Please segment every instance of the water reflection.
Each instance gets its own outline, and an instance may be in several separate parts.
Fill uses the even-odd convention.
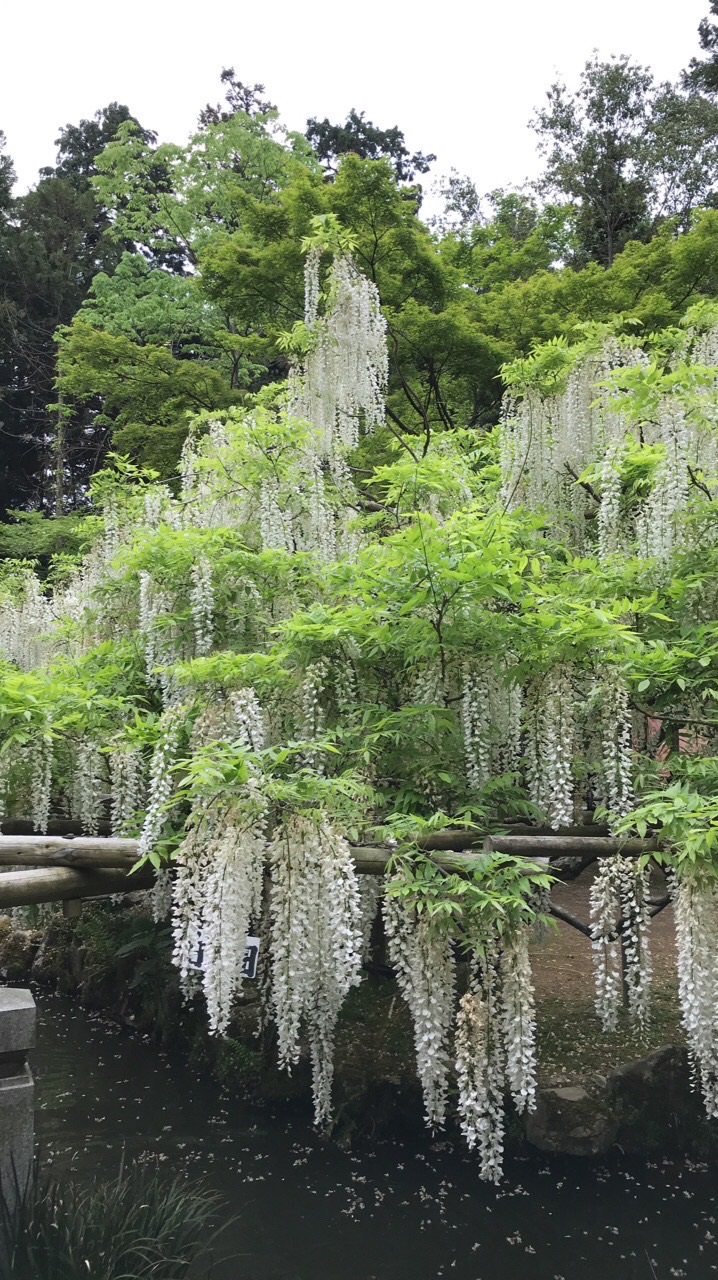
[[[40,1033],[35,1062],[38,1081],[38,1136],[44,1155],[85,1175],[117,1171],[122,1152],[139,1161],[162,1161],[191,1175],[202,1174],[223,1193],[235,1222],[224,1234],[222,1252],[240,1254],[236,1261],[214,1263],[212,1280],[529,1280],[703,1280],[718,1272],[718,1236],[715,1170],[693,1162],[615,1162],[597,1167],[579,1161],[534,1159],[508,1161],[506,1182],[497,1190],[478,1183],[473,1158],[418,1133],[416,1143],[383,1143],[357,1152],[343,1152],[316,1136],[306,1122],[284,1119],[237,1102],[139,1038],[70,1003],[42,995],[38,998]]]

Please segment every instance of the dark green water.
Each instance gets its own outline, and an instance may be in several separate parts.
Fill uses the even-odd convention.
[[[473,1159],[419,1134],[414,1144],[384,1144],[348,1154],[320,1140],[304,1122],[289,1122],[233,1101],[175,1061],[171,1064],[149,1044],[71,1004],[41,995],[39,999],[40,1044],[35,1059],[38,1088],[37,1129],[43,1155],[86,1176],[117,1171],[121,1157],[161,1163],[192,1176],[203,1175],[223,1194],[235,1223],[225,1232],[219,1252],[236,1258],[213,1265],[212,1280],[535,1280],[708,1280],[718,1272],[718,1215],[716,1170],[693,1162],[620,1162],[591,1166],[578,1161],[535,1159],[508,1162],[505,1184],[496,1190],[478,1182]]]

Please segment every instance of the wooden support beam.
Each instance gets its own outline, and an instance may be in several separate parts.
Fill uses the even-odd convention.
[[[79,913],[83,899],[152,888],[155,878],[155,870],[149,864],[129,876],[129,871],[136,861],[138,841],[129,839],[83,838],[73,839],[39,836],[0,836],[0,864],[23,865],[23,869],[0,873],[0,910],[48,902],[66,903],[65,914],[71,917]],[[487,853],[506,852],[527,857],[536,856],[546,857],[560,843],[578,840],[600,846],[593,856],[605,856],[620,851],[632,856],[656,847],[652,841],[620,841],[610,838],[563,836],[542,836],[486,837],[482,852],[467,850],[464,854],[451,850],[436,850],[432,859],[448,872],[464,873]],[[354,846],[352,851],[357,871],[363,874],[381,875],[385,872],[389,851],[386,846]],[[588,926],[556,904],[550,904],[550,913],[590,938]],[[650,904],[650,915],[656,915],[670,903],[666,896]]]
[[[517,835],[488,835],[483,842],[483,853],[499,852],[529,858],[533,856],[556,857],[575,856],[608,857],[620,853],[629,858],[659,850],[661,843],[652,839],[631,839],[605,836],[547,835]]]
[[[72,901],[151,888],[156,874],[151,867],[144,868],[129,877],[126,871],[117,869],[99,868],[91,870],[78,870],[65,867],[53,867],[40,869],[12,871],[0,875],[0,910],[6,910],[14,907],[60,901]]]
[[[463,829],[446,829],[419,837],[416,841],[416,846],[423,851],[461,851],[472,848],[482,848],[486,834],[470,827]],[[537,836],[555,838],[580,838],[596,836],[604,836],[608,834],[607,827],[593,824],[563,828],[558,832],[548,827],[535,827],[522,823],[508,823],[510,837]]]
[[[527,830],[520,834],[480,836],[465,832],[440,832],[419,839],[416,844],[423,852],[430,853],[448,870],[464,871],[472,860],[496,852],[529,858],[574,857],[587,858],[604,857],[619,853],[632,857],[658,849],[657,841],[578,834],[536,834]],[[0,834],[0,865],[38,867],[112,868],[128,870],[137,860],[138,840],[124,838]],[[353,850],[358,870],[370,874],[382,874],[392,851],[387,845],[354,845]]]
[[[129,870],[137,860],[138,841],[133,839],[94,837],[79,837],[75,838],[39,835],[11,835],[1,834],[0,839],[0,865],[39,867],[65,866],[70,867],[102,867]]]

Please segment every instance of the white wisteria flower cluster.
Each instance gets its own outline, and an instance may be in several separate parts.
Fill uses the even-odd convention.
[[[408,1004],[413,1023],[417,1070],[422,1086],[427,1125],[434,1128],[446,1122],[452,1055],[458,1084],[458,1112],[460,1127],[469,1147],[478,1147],[480,1178],[498,1182],[503,1169],[504,1095],[510,1093],[519,1112],[534,1109],[536,1093],[535,1006],[529,952],[530,927],[522,925],[500,937],[485,938],[471,957],[469,986],[456,1005],[456,959],[450,931],[432,924],[407,898],[390,891],[384,896],[383,915],[389,955],[401,991]]]
[[[443,1125],[446,1115],[450,1063],[449,1036],[454,1017],[455,971],[455,957],[449,932],[431,928],[428,920],[399,898],[387,892],[383,905],[384,924],[390,961],[395,970],[397,982],[410,1010],[413,1024],[418,1074],[422,1087],[427,1125],[434,1127]]]
[[[718,1119],[718,953],[715,946],[718,933],[718,885],[713,877],[690,871],[677,871],[669,880],[675,917],[679,992],[682,1020],[692,1064],[708,1116]]]
[[[89,738],[83,738],[76,747],[72,803],[72,816],[78,819],[83,830],[90,836],[98,835],[100,822],[104,811],[105,793],[107,789],[107,768],[106,757],[101,750],[99,743]]]
[[[384,421],[384,398],[388,375],[386,328],[376,285],[358,270],[349,254],[336,254],[329,271],[326,312],[318,315],[320,254],[315,250],[308,253],[305,264],[305,322],[311,334],[311,343],[302,365],[296,368],[291,379],[291,412],[298,418],[310,421],[318,434],[320,454],[331,462],[356,446],[361,425],[369,432]]]
[[[562,666],[531,682],[525,694],[525,722],[526,738],[525,767],[530,798],[547,816],[552,827],[569,826],[574,819],[576,785],[573,770],[573,761],[576,743],[575,718],[575,695],[572,683],[572,673]]]
[[[166,820],[166,807],[171,797],[174,785],[173,768],[176,762],[180,738],[187,710],[182,704],[174,703],[163,712],[158,740],[153,752],[150,768],[147,809],[138,843],[138,858],[144,858],[154,851]]]
[[[113,835],[122,835],[127,832],[144,804],[146,788],[144,761],[143,752],[138,748],[126,748],[118,743],[109,755],[110,788],[111,800],[111,824]]]
[[[718,463],[714,429],[715,413],[708,390],[705,394],[705,422],[697,414],[689,415],[678,397],[665,395],[640,424],[641,442],[659,449],[659,460],[650,481],[650,490],[632,513],[622,505],[622,463],[637,429],[609,384],[611,374],[622,368],[648,366],[648,357],[639,349],[611,338],[598,350],[581,353],[569,371],[560,390],[541,392],[535,385],[506,395],[502,413],[502,498],[508,510],[523,506],[548,513],[579,552],[588,549],[590,527],[597,528],[597,553],[601,562],[637,539],[639,556],[665,567],[682,540],[682,519],[689,503],[691,470],[713,476]],[[715,356],[717,339],[715,327],[694,339],[693,359],[698,361]],[[583,477],[591,470],[599,478],[598,489]]]
[[[647,1019],[652,972],[649,942],[650,932],[648,871],[637,863],[620,853],[601,861],[590,891],[590,927],[594,966],[596,1011],[606,1032],[616,1030],[625,986],[629,1015],[642,1023]]]
[[[523,693],[520,685],[506,680],[505,669],[510,668],[511,658],[509,654],[502,676],[495,662],[487,659],[464,663],[461,670],[462,690],[460,702],[460,718],[463,741],[467,782],[472,789],[478,790],[497,774],[519,768],[520,759]]]
[[[270,886],[270,934],[273,1014],[276,1023],[280,1064],[289,1069],[299,1060],[303,1031],[308,1041],[312,1061],[315,1120],[319,1126],[330,1119],[335,1030],[339,1011],[350,989],[360,981],[364,929],[358,877],[349,844],[326,819],[294,815],[282,823],[274,834],[269,850]]]

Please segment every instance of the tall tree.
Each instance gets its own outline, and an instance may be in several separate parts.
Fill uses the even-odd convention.
[[[83,415],[73,420],[47,407],[55,400],[56,356],[54,334],[58,325],[68,323],[81,304],[97,271],[114,269],[123,249],[107,237],[108,211],[97,204],[91,185],[97,154],[104,149],[120,123],[131,119],[129,109],[114,102],[90,119],[65,127],[60,134],[56,167],[44,169],[36,188],[11,201],[8,192],[8,166],[0,166],[0,259],[2,279],[0,301],[0,417],[3,435],[3,468],[0,477],[0,514],[18,506],[61,507],[68,492],[76,499],[85,491],[88,479],[102,455],[106,437]],[[8,216],[1,217],[3,202]]]
[[[643,154],[644,168],[651,185],[651,206],[655,221],[665,217],[676,218],[683,229],[688,229],[694,209],[702,207],[714,207],[718,191],[718,103],[706,96],[695,92],[684,92],[667,84],[658,87],[644,139]]]
[[[672,217],[686,230],[696,209],[715,205],[718,189],[718,104],[691,88],[656,83],[648,70],[621,56],[602,63],[596,58],[586,63],[577,92],[572,94],[559,82],[548,91],[548,105],[537,113],[533,121],[547,165],[540,186],[543,192],[573,202],[576,209],[577,265],[593,260],[608,266],[629,240],[648,240],[662,220]]]
[[[385,159],[390,162],[399,182],[412,182],[418,174],[425,174],[436,158],[435,154],[409,153],[403,132],[396,126],[384,130],[379,128],[365,118],[365,113],[352,108],[343,124],[332,124],[327,117],[322,121],[312,117],[307,123],[306,136],[328,174],[335,175],[340,156],[353,154],[363,159]]]
[[[546,158],[546,168],[541,184],[543,191],[577,203],[577,227],[581,257],[609,265],[628,240],[645,238],[651,226],[649,202],[651,187],[644,164],[643,141],[650,116],[650,97],[654,82],[651,73],[624,56],[603,63],[596,58],[586,63],[577,92],[571,94],[563,83],[555,82],[547,92],[548,105],[538,111],[531,124],[539,136],[539,149]]]
[[[245,84],[237,78],[234,68],[224,68],[221,73],[220,79],[222,84],[226,86],[225,99],[226,106],[221,104],[213,105],[208,103],[199,115],[199,123],[202,127],[229,121],[238,111],[250,116],[264,116],[277,112],[277,107],[261,95],[266,93],[265,85],[258,83],[251,85]]]
[[[42,178],[67,178],[84,190],[89,180],[97,174],[97,158],[108,144],[116,135],[121,124],[131,120],[146,142],[156,142],[156,134],[141,127],[126,105],[113,102],[98,110],[91,119],[83,119],[76,124],[68,123],[61,131],[55,142],[57,149],[55,166],[43,168],[39,173]]]
[[[0,214],[5,214],[10,206],[15,177],[14,165],[10,157],[5,153],[6,141],[5,134],[0,130]]]
[[[683,78],[685,86],[710,94],[718,93],[718,22],[712,22],[709,15],[701,20],[698,30],[700,47],[707,56],[703,59],[692,58],[688,69],[684,74]],[[718,0],[710,0],[709,13],[713,18],[718,18]]]

